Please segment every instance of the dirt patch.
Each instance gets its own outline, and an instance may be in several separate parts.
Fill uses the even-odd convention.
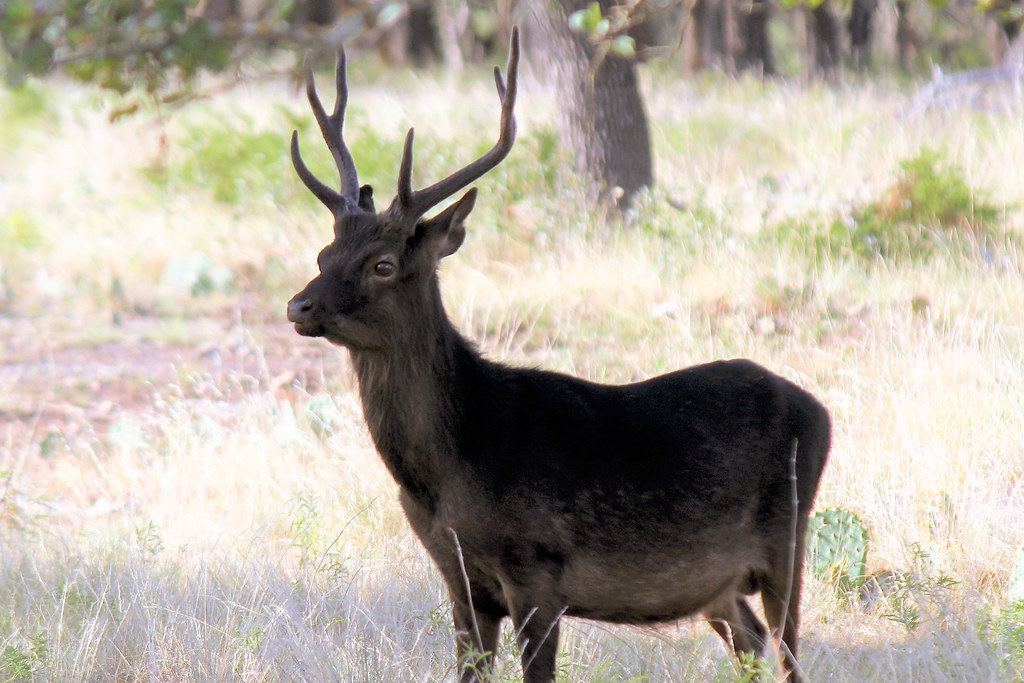
[[[85,320],[48,320],[2,317],[0,327],[0,435],[10,443],[32,438],[33,432],[56,429],[63,432],[86,423],[99,433],[122,415],[152,410],[155,401],[165,397],[212,398],[220,402],[241,400],[247,394],[267,391],[286,397],[321,391],[331,382],[347,385],[350,381],[347,353],[321,340],[300,337],[285,323],[251,326],[209,318],[189,321],[139,317],[122,320],[116,325],[97,326]]]

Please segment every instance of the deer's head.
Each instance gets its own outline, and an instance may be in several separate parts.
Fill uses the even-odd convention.
[[[336,100],[333,113],[328,116],[316,93],[312,71],[307,72],[307,96],[328,147],[332,153],[341,180],[338,192],[314,176],[300,157],[297,131],[292,133],[291,154],[296,172],[311,192],[330,209],[334,217],[334,241],[321,251],[317,260],[320,273],[289,301],[287,314],[299,335],[319,336],[352,349],[366,350],[386,347],[398,321],[426,303],[423,298],[431,294],[438,260],[457,251],[465,237],[464,221],[473,207],[477,190],[471,189],[460,199],[432,218],[423,218],[430,209],[469,185],[503,160],[513,146],[516,126],[513,111],[516,96],[519,53],[518,30],[513,28],[505,80],[495,66],[495,80],[501,104],[500,136],[496,144],[479,158],[435,184],[419,190],[412,190],[413,129],[407,133],[398,176],[397,193],[387,210],[375,212],[370,185],[359,186],[355,164],[342,136],[347,96],[344,50],[339,52],[336,68]]]

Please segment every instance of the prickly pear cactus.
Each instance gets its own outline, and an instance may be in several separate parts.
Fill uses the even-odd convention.
[[[1024,545],[1022,545],[1017,554],[1011,572],[1008,590],[1008,597],[1011,603],[1020,601],[1024,601]]]
[[[341,413],[330,396],[321,394],[311,398],[306,407],[306,412],[309,417],[312,430],[319,438],[327,438],[336,432],[343,419]]]
[[[816,511],[810,516],[807,534],[807,564],[817,576],[824,576],[835,582],[841,587],[851,588],[861,584],[866,573],[867,532],[865,528],[855,514],[848,510],[837,508],[830,508]]]

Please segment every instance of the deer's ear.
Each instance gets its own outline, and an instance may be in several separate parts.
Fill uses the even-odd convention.
[[[454,253],[463,243],[465,236],[465,220],[474,206],[477,192],[476,188],[471,188],[463,197],[435,217],[421,221],[417,227],[417,236],[426,244],[430,245],[435,252],[438,259],[443,258]]]
[[[373,189],[370,185],[365,184],[359,189],[358,207],[363,210],[369,212],[374,212]]]

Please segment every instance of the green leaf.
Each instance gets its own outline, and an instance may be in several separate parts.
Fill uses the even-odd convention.
[[[186,14],[188,2],[181,0],[157,0],[154,6],[155,14],[162,26],[169,27],[186,19]]]
[[[578,33],[592,34],[599,33],[598,27],[601,22],[606,20],[603,19],[600,5],[598,2],[591,2],[586,8],[572,13],[569,17],[569,24],[571,29]]]
[[[189,23],[185,31],[178,40],[180,47],[189,52],[193,52],[203,49],[205,42],[211,38],[211,33],[208,25],[206,21],[202,19],[197,19]]]
[[[25,46],[21,56],[21,60],[29,73],[35,75],[41,75],[47,71],[51,63],[54,51],[52,46],[43,40],[34,40]]]
[[[31,0],[11,0],[6,5],[0,17],[0,26],[6,27],[11,26],[28,21],[33,15],[33,6]]]
[[[4,244],[5,248],[16,247],[28,250],[33,250],[45,246],[45,240],[37,222],[28,211],[19,208],[11,211],[0,217],[0,244]]]
[[[578,10],[569,15],[568,22],[569,26],[572,31],[576,33],[587,33],[586,22],[586,10]]]
[[[636,45],[633,37],[626,35],[620,35],[613,40],[610,48],[612,52],[620,56],[628,58],[632,58],[636,56]]]
[[[386,25],[398,17],[398,16],[404,9],[403,4],[399,2],[389,2],[380,9],[377,20],[380,25]]]

